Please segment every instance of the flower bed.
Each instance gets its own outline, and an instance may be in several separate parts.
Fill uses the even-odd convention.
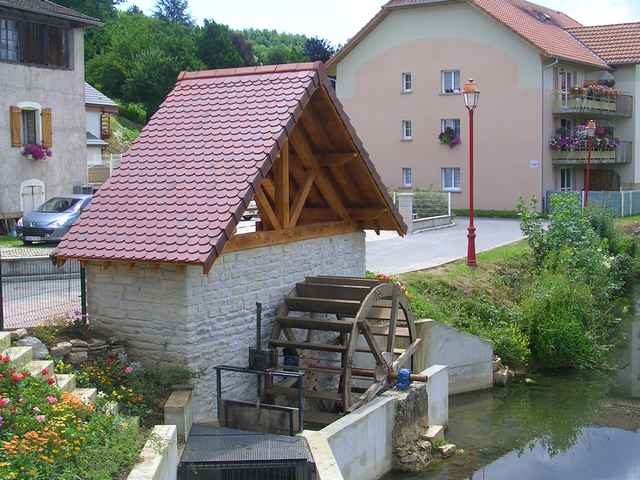
[[[106,414],[105,400],[99,399],[94,403],[85,404],[81,399],[70,393],[59,391],[54,380],[44,381],[50,374],[45,370],[41,371],[42,378],[31,377],[28,372],[15,370],[7,356],[1,356],[0,364],[0,479],[63,480],[81,479],[90,480],[119,479],[136,462],[144,437],[135,424],[126,422],[123,417]]]

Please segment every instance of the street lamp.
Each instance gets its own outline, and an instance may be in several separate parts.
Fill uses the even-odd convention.
[[[585,178],[585,195],[584,208],[588,207],[589,196],[590,186],[591,170],[591,166],[593,143],[593,139],[595,135],[597,126],[594,120],[590,120],[587,124],[586,128],[587,140],[587,164]]]
[[[468,173],[469,179],[469,216],[468,239],[468,245],[467,266],[472,267],[477,267],[475,245],[476,231],[474,223],[474,142],[474,111],[478,105],[480,93],[474,80],[470,79],[464,86],[463,91],[463,96],[465,105],[469,113],[469,169]]]

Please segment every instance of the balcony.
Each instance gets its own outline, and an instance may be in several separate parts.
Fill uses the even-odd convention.
[[[632,116],[633,110],[633,97],[629,95],[618,94],[612,95],[595,96],[587,93],[580,93],[585,89],[580,89],[576,92],[555,91],[554,114],[588,114],[594,117],[628,117]]]
[[[629,164],[632,160],[632,142],[618,142],[616,147],[612,149],[602,150],[593,150],[591,160],[592,165],[623,164]],[[552,150],[552,160],[553,164],[558,166],[571,165],[586,165],[588,158],[588,152],[583,148],[566,150]]]

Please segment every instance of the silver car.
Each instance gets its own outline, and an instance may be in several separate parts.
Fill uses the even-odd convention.
[[[56,242],[60,241],[80,215],[83,209],[87,207],[92,199],[92,195],[76,194],[71,195],[61,196],[52,198],[36,209],[25,215],[17,222],[16,231],[17,236],[22,239],[24,244],[28,245],[34,242]]]

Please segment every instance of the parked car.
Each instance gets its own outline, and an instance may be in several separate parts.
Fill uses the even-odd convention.
[[[16,229],[17,237],[22,239],[25,245],[29,245],[34,242],[56,242],[60,241],[80,215],[83,209],[87,207],[92,199],[91,195],[72,194],[72,195],[55,197],[50,199],[36,209],[25,215],[17,222]]]

